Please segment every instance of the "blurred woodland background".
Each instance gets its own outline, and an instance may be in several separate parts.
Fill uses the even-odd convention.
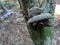
[[[24,18],[24,16],[22,14],[19,3],[18,4],[18,0],[0,0],[0,45],[34,45],[33,41],[32,41],[28,32]],[[56,45],[60,45],[60,14],[57,14],[55,11],[55,29],[54,36],[55,40],[54,38],[54,44]],[[58,4],[59,2],[60,1],[56,0],[57,4],[56,2],[56,6],[60,4]]]

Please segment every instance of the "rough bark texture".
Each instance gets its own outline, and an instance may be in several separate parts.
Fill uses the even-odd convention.
[[[54,32],[54,19],[50,19],[50,21],[51,21],[53,26],[51,27],[42,27],[34,26],[31,24],[27,25],[27,27],[32,39],[35,44],[36,45],[55,45],[53,44]],[[32,2],[33,4],[33,6],[37,6],[44,9],[43,13],[49,13],[53,15],[54,17],[54,11],[55,7],[54,9],[55,5],[54,7],[55,0],[44,0],[42,4],[38,3],[38,0],[20,0],[22,1],[23,9],[23,14],[26,20],[26,22],[27,22],[29,18],[28,15],[28,8],[32,8],[30,6]]]

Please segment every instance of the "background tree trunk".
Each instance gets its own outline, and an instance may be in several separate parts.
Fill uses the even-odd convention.
[[[53,39],[54,39],[54,19],[50,19],[50,21],[51,21],[53,26],[52,27],[34,27],[31,24],[29,25],[27,24],[27,27],[30,34],[30,35],[34,43],[35,43],[35,45],[55,45],[53,44]],[[44,8],[44,13],[49,13],[52,14],[54,16],[54,9],[55,9],[54,3],[55,4],[55,0],[45,0],[42,2],[42,0],[18,0],[20,5],[22,4],[23,7],[23,15],[24,15],[25,19],[26,20],[26,24],[29,18],[28,16],[28,8],[30,8],[31,3],[33,3],[33,6],[37,6],[41,8]],[[22,3],[19,2],[22,1]],[[41,1],[41,2],[38,1]],[[42,3],[41,2],[42,2]]]

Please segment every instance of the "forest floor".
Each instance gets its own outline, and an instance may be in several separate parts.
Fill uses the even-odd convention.
[[[13,14],[6,19],[1,21],[0,24],[0,45],[33,45],[32,39],[31,41],[27,28],[26,27],[26,26],[23,15],[21,14],[19,10],[21,9],[19,9],[15,10],[14,8],[15,13],[14,11],[14,14]]]
[[[26,24],[24,20],[24,18],[22,14],[22,12],[21,14],[19,9],[15,10],[14,9],[15,13],[13,15],[9,16],[10,17],[4,20],[3,19],[1,23],[0,21],[0,45],[34,45],[30,37],[27,29]],[[60,21],[59,16],[56,16],[55,21],[55,30],[54,34],[55,38],[54,36],[55,40],[55,42],[54,40],[55,44],[56,45],[60,45]]]

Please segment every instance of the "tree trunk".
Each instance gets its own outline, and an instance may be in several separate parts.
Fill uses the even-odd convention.
[[[54,18],[49,20],[51,21],[51,22],[53,26],[51,27],[44,27],[34,26],[31,24],[28,25],[27,23],[27,26],[28,30],[32,39],[35,44],[36,45],[55,45],[53,44],[54,34]],[[45,1],[42,0],[19,0],[19,3],[20,5],[20,1],[22,1],[23,9],[23,14],[25,18],[26,22],[26,24],[29,18],[28,14],[29,16],[28,12],[28,8],[31,8],[31,5],[41,8],[45,9],[44,10],[43,13],[49,13],[53,15],[54,17],[54,13],[55,5],[54,7],[55,1],[56,0],[43,0]]]

